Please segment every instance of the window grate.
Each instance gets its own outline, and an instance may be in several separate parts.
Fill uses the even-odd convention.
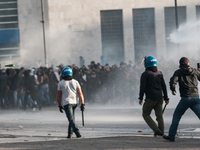
[[[134,40],[135,54],[135,58],[136,62],[141,62],[144,56],[149,55],[156,55],[155,29],[155,15],[154,8],[146,8],[142,9],[133,9],[133,22]]]
[[[12,56],[12,58],[16,56],[19,57],[20,53],[19,54],[20,47],[19,49],[20,43],[19,31],[18,18],[18,11],[17,0],[0,0],[0,36],[0,60],[6,60],[8,55],[10,59]]]
[[[118,64],[122,61],[124,61],[124,51],[123,24],[122,10],[104,10],[100,12],[101,16],[101,28],[102,46],[102,53],[106,63],[113,64]]]
[[[166,7],[164,8],[165,22],[165,27],[166,39],[166,43],[167,51],[169,52],[175,50],[173,49],[177,49],[177,45],[176,44],[169,41],[168,39],[171,33],[175,30],[176,30],[176,26],[175,13],[175,7]],[[186,7],[184,6],[179,6],[181,7],[177,7],[178,15],[178,23],[179,25],[185,23],[186,23]]]
[[[200,5],[196,6],[196,16],[198,21],[200,21]]]

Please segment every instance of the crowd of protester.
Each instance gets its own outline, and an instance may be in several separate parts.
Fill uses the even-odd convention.
[[[0,104],[2,109],[11,108],[20,108],[26,110],[27,106],[33,108],[33,109],[37,107],[40,109],[44,106],[48,106],[54,104],[55,104],[56,98],[57,86],[58,80],[52,68],[47,68],[41,67],[37,69],[35,68],[30,69],[32,70],[21,68],[19,69],[9,68],[0,70]]]
[[[109,66],[109,64],[105,64],[103,67],[100,63],[97,63],[93,61],[87,66],[83,65],[79,68],[74,64],[69,66],[73,71],[73,78],[77,80],[80,84],[85,98],[85,103],[89,103],[91,104],[95,103],[104,104],[126,104],[128,105],[133,104],[138,101],[139,82],[140,76],[144,69],[140,62],[134,65],[130,60],[128,63],[121,62],[119,66],[115,65]],[[57,105],[57,84],[62,78],[61,74],[62,68],[66,66],[62,64],[56,67],[51,66],[50,68],[45,67],[26,69],[22,67],[20,69],[12,68],[0,69],[0,105],[2,109],[13,108],[19,108],[24,110],[28,107],[42,109],[43,106]],[[174,70],[178,68],[177,64],[174,60],[164,61],[162,59],[158,61],[158,70],[161,70],[168,85],[169,78],[171,77]]]
[[[58,82],[62,79],[61,72],[63,67],[66,67],[62,64],[56,67],[52,66],[48,68],[44,67],[28,69],[24,69],[22,66],[20,69],[12,68],[0,69],[0,104],[2,109],[11,108],[20,108],[26,110],[27,107],[33,108],[33,109],[38,107],[40,109],[44,106],[57,105],[57,86]],[[85,98],[85,103],[99,103],[103,104],[110,103],[118,103],[122,102],[126,99],[131,100],[138,90],[139,81],[139,77],[140,71],[136,65],[134,67],[131,63],[127,65],[126,63],[121,62],[119,67],[115,65],[111,66],[107,64],[104,66],[100,65],[100,63],[95,63],[93,60],[87,67],[84,65],[79,68],[74,64],[70,66],[73,71],[73,78],[77,80],[80,84]]]

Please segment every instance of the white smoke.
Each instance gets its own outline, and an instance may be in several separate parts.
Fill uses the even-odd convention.
[[[180,26],[178,30],[171,33],[169,39],[171,42],[179,44],[183,43],[186,44],[184,43],[191,44],[195,44],[199,43],[200,35],[200,21],[195,21],[193,22],[187,22],[187,23]]]

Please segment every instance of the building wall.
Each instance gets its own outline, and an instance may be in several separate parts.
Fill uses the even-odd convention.
[[[100,62],[100,58],[102,54],[100,16],[100,10],[108,10],[121,9],[123,10],[124,42],[125,63],[129,60],[134,61],[135,57],[134,48],[133,32],[132,13],[132,9],[139,8],[155,8],[155,19],[156,41],[157,58],[167,54],[166,47],[164,17],[164,7],[174,7],[174,1],[170,0],[104,0],[58,0],[49,0],[45,2],[45,10],[47,34],[47,57],[49,65],[61,63],[68,64],[76,63],[79,67],[79,56],[83,56],[85,60],[85,64],[89,64],[93,60],[96,62]],[[18,0],[20,37],[21,39],[21,57],[25,60],[32,58],[39,61],[44,64],[44,57],[43,40],[41,18],[41,0]],[[196,19],[196,10],[195,12],[196,5],[200,5],[199,0],[178,0],[178,6],[186,6],[187,12],[187,20],[191,21]]]
[[[19,19],[20,39],[20,52],[21,58],[18,63],[21,65],[28,67],[30,66],[34,66],[38,67],[45,64],[44,59],[44,54],[43,35],[43,30],[41,21],[42,21],[41,5],[41,1],[39,0],[18,0],[18,7]],[[46,18],[47,22],[46,26],[48,30],[48,18]],[[47,6],[46,2],[46,0],[43,4]]]

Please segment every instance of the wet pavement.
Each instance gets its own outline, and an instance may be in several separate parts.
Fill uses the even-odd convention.
[[[63,114],[59,112],[57,106],[53,106],[49,107],[45,107],[40,112],[39,110],[33,111],[32,109],[28,109],[24,111],[20,109],[16,109],[0,110],[0,150],[2,144],[4,145],[7,143],[24,143],[40,141],[41,142],[59,141],[66,140],[67,132],[68,122],[64,113]],[[114,106],[110,107],[106,106],[97,106],[92,105],[88,106],[86,104],[86,109],[84,112],[85,121],[85,125],[82,126],[81,110],[77,107],[76,114],[76,123],[80,130],[84,140],[86,139],[113,138],[117,138],[122,139],[126,137],[127,139],[135,137],[140,139],[144,136],[144,139],[153,138],[153,132],[149,128],[144,121],[142,117],[141,107],[139,106],[136,107],[132,106],[128,107],[122,106]],[[195,140],[200,138],[200,125],[198,119],[192,111],[188,110],[181,120],[178,130],[177,137],[177,141],[191,139]],[[167,108],[164,114],[165,126],[165,130],[166,134],[167,134],[171,121],[174,108]],[[154,113],[152,111],[152,117],[155,119]],[[77,139],[74,134],[72,139]],[[158,139],[164,141],[162,138]]]

